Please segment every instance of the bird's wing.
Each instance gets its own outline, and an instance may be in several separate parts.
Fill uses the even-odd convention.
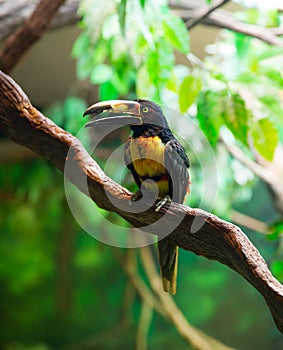
[[[131,136],[127,141],[125,145],[125,147],[124,160],[127,167],[131,172],[133,176],[135,181],[139,188],[141,187],[141,181],[137,173],[134,168],[132,161],[132,159],[130,150]]]
[[[165,154],[164,158],[166,171],[168,172],[169,176],[169,180],[170,196],[172,200],[178,203],[183,203],[186,194],[188,190],[189,182],[189,174],[188,169],[190,165],[189,160],[182,145],[175,139],[174,139],[167,142],[165,148]]]

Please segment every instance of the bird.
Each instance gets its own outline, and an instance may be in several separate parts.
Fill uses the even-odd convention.
[[[139,189],[132,197],[132,200],[137,200],[141,193],[142,185],[146,191],[151,191],[153,181],[157,185],[158,191],[158,202],[156,206],[156,211],[159,211],[166,202],[172,200],[178,203],[183,203],[186,195],[189,191],[190,178],[189,173],[190,162],[185,150],[181,144],[174,136],[170,129],[164,113],[159,105],[149,100],[141,99],[136,100],[118,100],[104,101],[93,104],[85,111],[84,116],[89,115],[96,118],[91,119],[86,125],[88,127],[112,125],[116,125],[121,126],[128,125],[132,132],[125,145],[124,158],[127,167],[132,174],[135,181]],[[176,290],[176,285],[178,261],[178,247],[165,237],[158,241],[158,254],[163,287],[164,291],[168,292],[175,296]]]

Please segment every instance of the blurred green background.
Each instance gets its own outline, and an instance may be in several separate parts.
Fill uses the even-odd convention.
[[[208,140],[208,144],[198,144],[196,140],[186,140],[184,145],[191,161],[192,191],[187,204],[209,210],[224,219],[239,224],[264,257],[277,278],[283,282],[283,208],[274,199],[282,189],[283,184],[276,152],[282,152],[283,130],[282,106],[283,92],[283,49],[242,34],[226,31],[216,31],[209,43],[196,45],[197,37],[205,32],[188,32],[183,21],[164,1],[114,1],[82,0],[79,10],[81,18],[79,28],[74,28],[66,51],[73,66],[58,63],[52,55],[46,65],[55,65],[63,74],[50,74],[53,93],[44,90],[45,80],[40,78],[44,68],[40,59],[33,68],[28,66],[37,52],[46,55],[46,45],[50,44],[57,34],[53,33],[41,41],[12,74],[30,96],[32,102],[57,124],[75,135],[85,125],[82,115],[87,106],[95,101],[119,98],[147,98],[178,111],[198,126]],[[0,312],[0,348],[12,350],[25,349],[41,350],[57,348],[70,349],[183,349],[193,348],[179,333],[174,324],[151,308],[145,308],[146,303],[127,272],[126,261],[148,289],[154,295],[138,249],[113,248],[94,239],[81,228],[71,214],[65,196],[63,175],[45,161],[30,153],[0,135],[1,148],[0,161],[0,231],[0,281],[1,289]],[[262,297],[241,277],[223,265],[181,250],[179,266],[178,290],[174,300],[190,324],[231,347],[239,349],[283,349],[283,340]],[[233,10],[234,16],[243,22],[273,28],[282,25],[282,8],[245,7],[244,1],[226,9]],[[208,158],[208,146],[215,156],[218,182],[217,193],[213,209],[210,198],[203,198],[203,164],[212,160]],[[273,165],[279,179],[272,193],[269,182],[262,179],[230,151],[232,146],[261,166]],[[124,128],[108,136],[93,156],[103,168],[109,155],[126,140],[130,130]],[[97,209],[93,204],[84,209],[93,219],[94,230],[114,235],[108,221],[123,226],[128,226],[120,218],[102,211],[97,215]],[[72,81],[67,81],[69,91],[54,93],[64,78],[64,69],[71,72]],[[109,175],[115,179],[121,178],[121,164],[116,164]],[[131,179],[123,169],[123,184],[134,191]],[[181,132],[178,120],[167,118],[177,134]],[[64,48],[66,44],[59,31],[57,40]],[[155,261],[157,253],[152,249]]]

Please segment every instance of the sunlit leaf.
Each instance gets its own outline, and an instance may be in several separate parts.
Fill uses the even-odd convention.
[[[156,44],[156,50],[153,50],[149,53],[147,61],[147,67],[148,73],[152,83],[157,86],[161,83],[165,82],[169,77],[171,73],[171,69],[173,68],[174,64],[174,56],[172,48],[161,38]]]
[[[277,128],[274,125],[269,119],[265,118],[258,121],[253,124],[251,128],[251,135],[255,149],[266,159],[272,161],[276,147],[278,143],[279,137]]]
[[[208,139],[208,140],[212,146],[215,146],[218,140],[219,135],[220,127],[223,122],[222,118],[224,109],[223,96],[222,94],[217,92],[211,91],[205,91],[207,92],[202,92],[199,96],[197,103],[197,117],[199,121],[200,126],[202,130]]]
[[[93,69],[91,73],[90,78],[91,83],[96,84],[100,84],[110,80],[112,76],[112,70],[110,66],[106,64],[97,64]]]
[[[271,263],[271,269],[276,278],[282,282],[283,282],[283,261],[281,260],[276,260]]]
[[[241,96],[237,93],[233,93],[229,94],[224,97],[224,101],[225,107],[223,112],[224,120],[226,125],[238,140],[247,145],[248,125],[248,121],[250,117],[250,112],[246,108],[245,103]]]
[[[88,51],[90,44],[90,40],[89,36],[86,32],[82,32],[76,40],[73,46],[72,53],[73,57],[79,57],[79,56],[84,54]]]
[[[99,99],[102,100],[110,100],[117,99],[119,95],[119,93],[116,89],[111,82],[106,82],[102,84],[101,84],[99,88]]]
[[[125,34],[126,15],[127,9],[127,0],[120,0],[117,7],[119,19],[119,22],[121,30],[122,33]]]
[[[146,66],[143,66],[137,71],[136,88],[137,96],[140,98],[145,98],[147,99],[154,95],[155,90],[155,86],[152,84],[150,79],[148,70]]]
[[[176,49],[181,52],[185,54],[188,53],[189,49],[189,34],[184,23],[180,18],[169,13],[165,15],[162,23],[165,36],[165,39],[168,40],[171,45]]]
[[[277,221],[279,222],[275,222],[270,228],[268,233],[267,238],[272,240],[277,239],[280,237],[278,236],[283,236],[283,222],[281,221]]]
[[[193,104],[201,89],[202,85],[200,78],[192,76],[187,76],[183,81],[180,86],[179,93],[178,91],[179,97],[179,103],[180,111],[183,113]]]
[[[237,50],[237,53],[240,58],[243,58],[246,54],[247,56],[247,52],[250,46],[250,38],[247,36],[239,33],[235,33],[235,46]]]
[[[283,79],[282,72],[278,71],[277,69],[273,68],[268,70],[264,73],[266,77],[267,76],[271,81],[273,85],[275,82],[277,86],[282,89],[283,87]]]
[[[91,56],[87,54],[86,54],[79,57],[78,56],[76,70],[77,76],[79,80],[83,80],[87,79],[90,75],[93,68],[93,61]]]

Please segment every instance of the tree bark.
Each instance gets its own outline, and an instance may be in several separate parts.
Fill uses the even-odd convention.
[[[73,136],[59,127],[32,106],[28,98],[19,86],[8,76],[0,71],[0,131],[18,143],[29,148],[50,162],[62,172],[65,166],[72,165],[72,171],[67,173],[69,180],[79,189],[94,200],[98,206],[109,211],[115,212],[136,227],[155,234],[160,234],[172,227],[172,231],[168,237],[173,243],[184,249],[226,265],[241,275],[260,292],[265,299],[278,328],[283,334],[283,287],[272,275],[266,263],[258,251],[243,232],[236,226],[202,210],[190,208],[173,202],[162,209],[157,213],[153,207],[138,214],[131,212],[129,201],[131,194],[128,190],[108,178],[98,165],[89,155],[78,140]],[[196,229],[195,225],[196,220],[200,228]],[[176,222],[181,222],[175,228]]]
[[[26,21],[14,34],[9,37],[4,44],[3,48],[0,55],[0,68],[6,72],[10,72],[11,70],[21,58],[26,51],[41,37],[48,25],[51,19],[65,0],[41,0],[38,4],[34,11],[31,15]]]
[[[4,40],[13,33],[24,23],[34,10],[39,0],[5,0],[0,2],[0,41]],[[80,0],[66,0],[66,3],[61,6],[49,24],[48,29],[54,29],[59,28],[73,24],[77,23],[79,19],[77,12]]]

